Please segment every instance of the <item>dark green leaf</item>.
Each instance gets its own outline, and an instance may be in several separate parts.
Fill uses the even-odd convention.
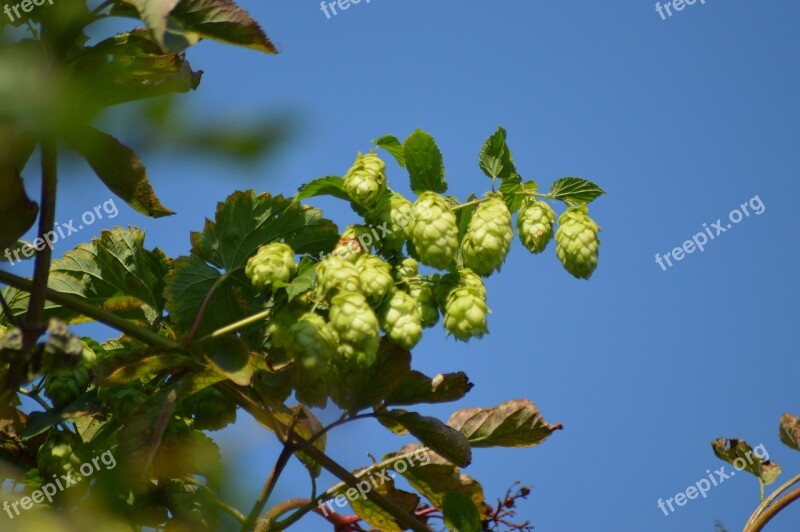
[[[471,498],[459,493],[449,493],[445,495],[442,508],[445,524],[448,531],[459,532],[481,532],[482,528],[480,515],[478,510]]]
[[[15,132],[11,126],[4,122],[0,121],[0,192],[0,218],[3,222],[0,226],[0,251],[14,246],[22,235],[34,224],[38,211],[38,205],[30,200],[26,193],[20,173],[27,163],[35,143]]]
[[[265,194],[257,195],[252,191],[236,192],[218,205],[214,223],[207,220],[203,232],[192,234],[193,254],[220,268],[229,271],[244,266],[247,260],[262,245],[277,241],[286,242],[297,254],[306,253],[315,256],[322,252],[330,253],[340,236],[335,223],[321,217],[321,211],[282,197]]]
[[[151,32],[155,41],[164,48],[164,36],[167,29],[169,15],[180,0],[121,0],[135,7],[142,20]]]
[[[309,290],[313,287],[316,277],[315,263],[309,257],[304,257],[299,264],[297,273],[295,277],[286,289],[289,301],[290,303],[293,299]]]
[[[109,386],[115,386],[122,385],[150,374],[154,374],[165,369],[173,369],[172,374],[176,373],[181,367],[186,365],[189,361],[184,355],[171,350],[165,350],[161,348],[146,348],[131,352],[126,352],[120,356],[107,357],[98,363],[94,370],[95,377],[99,383]]]
[[[255,369],[251,361],[250,351],[241,338],[230,336],[213,340],[203,346],[203,350],[206,354],[206,358],[214,369],[239,386],[249,386],[252,381]]]
[[[383,532],[403,532],[407,528],[402,526],[387,512],[365,497],[360,496],[359,492],[349,492],[356,497],[348,498],[355,513],[374,529]],[[421,498],[415,494],[396,489],[393,480],[379,482],[374,490],[382,495],[409,514],[413,516]],[[381,478],[373,475],[372,479]],[[348,491],[354,489],[349,487]]]
[[[425,191],[431,191],[443,194],[447,189],[443,159],[442,155],[432,136],[421,130],[417,130],[406,139],[404,146],[404,154],[411,181],[411,187],[415,194],[420,194]]]
[[[387,411],[379,414],[379,417],[387,417],[396,421],[404,427],[422,443],[454,464],[463,467],[470,465],[472,456],[469,442],[460,432],[446,425],[437,419],[412,412],[398,411]]]
[[[316,417],[309,408],[301,404],[292,407],[290,411],[286,412],[280,411],[274,411],[274,415],[279,422],[286,426],[292,426],[293,420],[295,419],[293,432],[302,438],[307,441],[313,438],[324,429],[323,425]],[[315,477],[319,477],[321,470],[321,465],[301,451],[297,456]],[[314,440],[313,446],[324,453],[327,440],[327,434],[323,434],[322,436]]]
[[[738,470],[745,470],[758,478],[766,485],[772,484],[782,472],[780,468],[776,463],[763,459],[768,457],[763,445],[756,446],[756,451],[761,447],[761,452],[756,452],[745,440],[719,438],[714,440],[711,445],[715,455],[722,460],[732,465]]]
[[[800,418],[789,413],[784,413],[779,424],[779,434],[782,442],[789,447],[795,450],[800,450]]]
[[[268,53],[275,54],[277,50],[256,21],[243,9],[238,6],[231,0],[181,0],[178,6],[173,10],[171,18],[177,22],[187,30],[198,34],[203,37]]]
[[[570,203],[589,203],[606,192],[594,183],[581,178],[573,177],[565,177],[554,182],[551,188],[550,194],[555,199]]]
[[[454,413],[447,424],[462,433],[469,441],[472,447],[531,447],[540,444],[549,437],[553,431],[562,429],[562,425],[551,425],[545,421],[534,404],[528,400],[513,400],[505,403],[495,408],[473,408],[460,410]]]
[[[506,143],[506,132],[503,127],[499,127],[497,131],[487,139],[480,151],[479,158],[479,163],[481,168],[488,177],[505,179],[517,177],[516,170],[511,153]]]
[[[471,205],[466,207],[462,207],[457,210],[456,214],[459,232],[459,241],[462,241],[468,230],[472,218],[477,208],[477,205]],[[469,203],[477,199],[476,194],[471,194],[465,203]]]
[[[401,167],[405,167],[406,164],[404,148],[402,143],[394,136],[390,135],[386,135],[372,141],[375,145],[385,150],[393,156]]]
[[[73,146],[88,162],[95,172],[111,191],[140,213],[156,218],[175,214],[170,210],[164,207],[157,198],[150,184],[143,163],[135,153],[112,136],[87,126],[70,139]]]
[[[298,191],[295,197],[296,201],[301,201],[313,197],[328,195],[349,201],[351,201],[343,186],[344,180],[342,177],[334,176],[326,176],[312,181],[302,186]]]
[[[466,374],[462,372],[438,375],[432,379],[417,371],[412,371],[405,380],[401,382],[396,391],[385,399],[386,405],[410,405],[422,403],[440,403],[456,401],[462,398],[472,389],[473,385]]]
[[[100,408],[98,403],[96,389],[82,395],[66,406],[60,411],[54,410],[50,410],[46,412],[33,412],[28,419],[27,427],[21,435],[21,440],[27,440],[47,431],[63,421],[90,418],[100,415]]]

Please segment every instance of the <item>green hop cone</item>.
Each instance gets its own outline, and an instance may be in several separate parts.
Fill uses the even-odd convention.
[[[449,273],[443,276],[434,276],[435,289],[434,290],[435,300],[439,307],[444,309],[451,293],[457,288],[469,288],[475,291],[481,298],[486,299],[487,293],[483,280],[474,272],[468,268],[460,268],[457,273]]]
[[[101,388],[97,395],[110,405],[111,412],[116,421],[121,422],[128,418],[131,414],[148,401],[148,395],[133,385],[129,385],[117,388]]]
[[[363,207],[371,207],[386,188],[385,163],[374,153],[363,154],[359,153],[354,164],[347,172],[344,179],[344,188],[352,201]]]
[[[447,201],[438,194],[431,192],[423,192],[413,206],[412,213],[414,218],[410,230],[409,235],[415,251],[420,261],[429,266],[441,269],[446,268],[454,259],[458,250],[458,229],[456,217]]]
[[[369,228],[363,225],[348,226],[342,234],[331,255],[344,259],[354,264],[359,257],[368,251],[369,244],[374,240]]]
[[[409,286],[408,293],[415,301],[418,309],[422,326],[426,328],[434,326],[439,321],[439,311],[434,296],[434,292],[430,284],[424,281],[410,281]]]
[[[407,280],[418,276],[418,268],[419,266],[418,261],[412,258],[404,258],[395,268],[398,280]]]
[[[358,268],[353,264],[342,258],[333,256],[329,256],[324,259],[317,265],[316,269],[318,289],[322,296],[331,297],[340,291],[347,292],[361,292],[361,283]]]
[[[381,249],[393,251],[401,251],[405,243],[409,237],[409,230],[413,219],[412,212],[412,203],[399,193],[391,193],[383,198],[378,204],[376,211],[377,220],[381,229],[381,238],[378,244]]]
[[[556,241],[556,252],[558,257],[567,271],[577,278],[589,279],[597,266],[600,242],[598,236],[601,228],[589,217],[586,205],[576,206],[572,207],[563,213],[559,218],[559,225],[555,235]]]
[[[236,421],[237,410],[236,404],[229,400],[220,392],[211,386],[193,395],[187,400],[188,406],[193,416],[193,428],[200,430],[208,430],[213,431],[220,430]]]
[[[517,220],[517,228],[520,240],[525,247],[532,253],[540,253],[545,249],[552,237],[556,214],[553,210],[546,202],[537,200],[530,198],[526,198],[523,202]]]
[[[446,275],[437,286],[439,299],[444,298],[444,325],[448,335],[452,334],[459,340],[466,341],[472,338],[480,338],[488,332],[487,321],[487,316],[490,311],[486,304],[486,290],[480,277],[470,270],[463,267],[459,272],[458,276]]]
[[[72,433],[53,430],[39,449],[37,456],[37,466],[40,478],[46,483],[52,481],[54,476],[60,480],[62,476],[70,475],[75,482],[80,478],[79,469],[83,461],[81,457],[83,447],[83,443],[80,437]],[[73,488],[84,484],[83,479],[69,488],[71,493]]]
[[[407,350],[412,349],[419,341],[422,335],[422,328],[420,312],[415,299],[410,295],[397,289],[381,309],[381,326],[391,341]]]
[[[271,243],[261,247],[256,254],[249,259],[246,266],[245,273],[257,290],[263,291],[276,282],[287,283],[297,271],[297,266],[292,248],[285,243]]]
[[[289,329],[289,339],[286,348],[295,363],[292,367],[292,384],[296,391],[298,400],[307,404],[324,407],[329,393],[329,364],[337,350],[338,339],[335,331],[322,317],[314,313],[309,312],[300,317],[298,321]]]
[[[461,248],[464,265],[473,270],[481,276],[488,276],[495,271],[500,269],[508,253],[513,236],[512,221],[511,213],[503,200],[497,197],[492,197],[477,207],[471,219],[465,236],[462,242]]]
[[[267,327],[267,332],[273,347],[281,348],[285,346],[289,338],[288,332],[291,326],[295,324],[301,313],[289,305],[283,305],[276,310],[270,318]]]
[[[360,282],[363,293],[371,304],[376,305],[386,296],[394,290],[394,280],[391,273],[391,266],[376,255],[367,254],[361,256],[356,263],[356,267],[359,271]]]
[[[89,382],[89,373],[87,367],[80,365],[72,369],[62,370],[49,374],[46,378],[44,384],[45,395],[52,401],[53,405],[56,409],[61,409],[68,405],[86,392]]]
[[[363,294],[342,292],[332,299],[329,320],[340,341],[338,350],[347,362],[353,362],[363,368],[371,367],[375,360],[380,340],[378,319]]]

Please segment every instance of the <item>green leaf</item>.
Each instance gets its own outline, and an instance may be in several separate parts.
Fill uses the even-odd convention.
[[[350,201],[349,195],[344,189],[344,178],[336,176],[328,176],[311,181],[299,188],[294,200],[301,201],[313,197],[327,195]]]
[[[87,126],[71,137],[70,141],[78,153],[85,158],[98,176],[108,187],[111,191],[140,213],[156,218],[174,214],[174,212],[164,207],[157,198],[150,184],[143,163],[135,153],[112,136]]]
[[[442,155],[432,136],[421,130],[417,130],[406,139],[404,146],[404,155],[411,181],[411,188],[415,194],[420,194],[425,191],[431,191],[443,194],[447,189],[443,159]]]
[[[145,24],[152,34],[155,41],[164,49],[164,38],[167,28],[169,15],[181,0],[121,0],[134,7],[138,12],[142,20]]]
[[[458,493],[449,493],[445,495],[442,507],[444,517],[445,525],[449,531],[458,532],[481,532],[482,528],[480,516],[479,512],[473,501],[465,495]]]
[[[425,459],[413,465],[400,472],[411,485],[415,489],[429,500],[434,507],[442,508],[445,496],[449,493],[460,493],[470,498],[478,509],[481,519],[485,519],[488,511],[481,485],[473,478],[460,472],[459,468],[438,454],[417,444],[413,444],[404,447],[397,453],[393,453],[383,457],[384,461],[398,457],[419,456],[419,453],[424,453]]]
[[[392,155],[396,160],[401,167],[406,167],[405,153],[403,145],[394,135],[385,135],[372,141],[377,147],[382,148]]]
[[[456,401],[464,397],[473,387],[467,375],[462,372],[438,375],[432,379],[417,371],[412,371],[399,385],[397,390],[385,399],[385,404],[390,405],[411,405],[423,403],[442,403]]]
[[[171,373],[175,374],[190,362],[188,358],[183,355],[172,350],[166,350],[162,348],[145,348],[130,352],[126,352],[119,356],[108,357],[100,361],[94,369],[95,378],[100,384],[108,386],[119,386],[165,369],[172,369]]]
[[[316,274],[315,263],[308,257],[304,257],[298,266],[298,270],[295,277],[286,289],[289,303],[298,296],[304,293],[312,288],[316,279]]]
[[[285,412],[274,410],[273,414],[283,425],[292,426],[295,417],[293,432],[307,441],[313,438],[325,428],[322,424],[309,408],[302,404],[299,404],[292,407],[289,411]],[[321,465],[306,454],[301,452],[296,454],[300,460],[313,475],[315,477],[319,477],[321,470]],[[315,440],[313,446],[324,453],[326,448],[327,438],[327,434],[324,434]]]
[[[445,424],[437,419],[412,412],[405,412],[398,409],[378,414],[380,418],[388,418],[399,423],[404,427],[423,444],[454,464],[463,467],[471,463],[472,456],[469,442],[461,433]]]
[[[800,450],[800,418],[789,413],[784,413],[779,424],[779,434],[782,442],[789,447],[795,450]]]
[[[272,54],[278,53],[278,51],[259,25],[246,11],[238,6],[231,0],[181,0],[170,17],[184,28],[201,36],[229,44],[236,45]]]
[[[540,444],[549,437],[553,431],[562,429],[562,425],[551,425],[544,420],[535,404],[528,400],[515,400],[504,403],[496,408],[474,408],[459,410],[452,415],[447,424],[457,430],[467,438],[472,447],[531,447]]]
[[[469,225],[474,214],[477,209],[478,205],[472,205],[459,208],[456,212],[457,221],[459,232],[458,240],[462,241],[468,231]],[[465,203],[471,202],[477,199],[476,194],[470,194]],[[453,206],[457,206],[457,200],[453,198]]]
[[[34,225],[38,212],[38,205],[30,200],[24,188],[24,184],[20,173],[25,166],[35,146],[35,142],[15,132],[11,126],[4,121],[0,121],[0,191],[0,218],[3,222],[0,226],[0,250],[5,250],[14,246],[22,235]]]
[[[356,488],[347,488],[353,497],[348,497],[353,511],[374,529],[384,532],[403,532],[406,528],[398,523],[391,515],[368,499],[353,491]],[[374,490],[382,495],[409,514],[413,516],[421,498],[418,495],[401,490],[395,488],[394,479],[387,481],[378,482]],[[372,476],[373,479],[382,477]],[[360,472],[356,471],[356,475]]]
[[[214,223],[207,220],[203,231],[192,233],[191,238],[193,246],[192,253],[219,268],[229,271],[244,266],[247,260],[261,246],[271,242],[282,241],[289,245],[297,254],[306,253],[315,256],[322,252],[327,253],[331,252],[339,238],[338,227],[329,220],[322,218],[321,211],[282,197],[265,194],[257,195],[252,190],[243,192],[236,192],[218,205]]]
[[[517,177],[516,167],[513,162],[513,158],[509,149],[506,143],[506,132],[503,127],[499,127],[497,131],[485,141],[480,150],[479,159],[479,164],[484,173],[491,178],[498,178],[505,179]]]
[[[84,419],[96,417],[101,414],[96,390],[92,390],[82,395],[66,406],[61,411],[51,410],[44,412],[33,412],[28,419],[26,430],[19,436],[23,440],[27,440],[32,438],[49,430],[63,421]]]
[[[569,203],[573,203],[577,204],[584,203],[589,203],[606,192],[594,183],[581,178],[573,177],[565,177],[554,182],[551,187],[550,194],[553,198]]]
[[[727,462],[732,465],[738,470],[745,470],[760,479],[765,485],[769,485],[773,483],[781,473],[781,468],[775,463],[768,460],[762,460],[761,455],[767,456],[763,444],[755,448],[761,447],[762,453],[755,453],[752,447],[745,440],[718,438],[711,443],[714,454],[722,460]]]
[[[251,354],[243,340],[235,336],[215,339],[205,344],[202,349],[206,353],[206,358],[213,368],[221,374],[239,386],[249,386],[252,382],[255,369],[251,361]]]

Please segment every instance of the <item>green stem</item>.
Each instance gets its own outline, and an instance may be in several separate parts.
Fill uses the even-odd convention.
[[[136,325],[131,322],[94,306],[83,299],[72,295],[63,293],[47,288],[45,292],[45,299],[71,309],[78,313],[126,334],[131,337],[153,346],[158,346],[167,348],[182,349],[181,345],[175,342]],[[0,270],[0,282],[26,292],[32,292],[34,284],[31,280],[16,276],[8,272]]]
[[[294,446],[288,442],[284,442],[282,450],[264,486],[246,521],[242,525],[241,531],[244,532],[251,530],[257,521],[264,507],[271,496],[280,477],[294,452]],[[291,427],[289,435],[291,437]]]
[[[768,522],[789,505],[800,498],[800,487],[798,487],[784,497],[780,499],[773,505],[766,508],[750,525],[745,527],[745,532],[759,532],[765,527]]]
[[[268,309],[244,319],[219,329],[210,334],[199,339],[195,343],[195,345],[199,345],[220,337],[237,331],[267,318],[272,312],[272,311]]]
[[[759,517],[766,507],[768,507],[780,494],[784,492],[792,486],[800,481],[800,474],[793,477],[775,490],[769,497],[762,501],[750,517],[745,526],[745,531]]]
[[[230,271],[220,277],[212,286],[206,295],[199,309],[193,325],[191,329],[182,342],[185,345],[190,345],[193,341],[203,322],[211,299],[218,289],[228,278]]]
[[[276,520],[286,513],[292,510],[303,508],[313,503],[308,499],[291,499],[280,503],[272,508],[260,519],[258,524],[255,529],[255,532],[268,532],[271,530],[285,530],[282,523],[275,523]]]
[[[479,199],[467,202],[454,207],[450,210],[455,211],[471,206],[478,205],[486,201],[491,198],[482,198],[480,199]]]

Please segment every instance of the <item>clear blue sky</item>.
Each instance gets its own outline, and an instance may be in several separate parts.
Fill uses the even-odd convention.
[[[711,453],[709,442],[719,436],[741,437],[764,446],[789,477],[800,470],[800,455],[779,443],[776,423],[784,410],[800,414],[797,389],[798,353],[797,212],[800,122],[797,24],[800,6],[792,1],[705,0],[662,20],[651,1],[452,2],[367,0],[328,20],[316,1],[244,1],[283,52],[273,57],[205,42],[188,55],[194,67],[207,71],[198,92],[187,97],[202,119],[288,112],[298,117],[299,129],[279,157],[255,169],[159,156],[148,161],[153,181],[164,203],[180,213],[170,220],[146,221],[126,207],[114,223],[145,226],[149,242],[174,255],[189,253],[189,235],[228,193],[240,187],[291,194],[304,180],[344,172],[358,150],[370,149],[369,140],[388,132],[403,137],[419,126],[435,135],[444,154],[452,192],[462,197],[489,187],[475,161],[481,142],[502,123],[522,174],[547,186],[561,176],[580,176],[597,182],[609,192],[591,207],[603,230],[599,269],[590,282],[576,281],[562,270],[552,251],[533,258],[516,242],[502,273],[488,280],[491,335],[468,346],[446,339],[441,328],[430,330],[414,353],[415,367],[429,374],[466,370],[477,386],[457,407],[490,406],[524,396],[536,402],[548,420],[566,426],[540,447],[520,450],[478,450],[467,473],[481,480],[488,496],[497,497],[516,479],[533,486],[532,496],[519,509],[541,531],[711,531],[717,518],[731,531],[739,529],[758,501],[757,480],[741,473],[665,518],[655,501],[674,496],[724,464]],[[274,440],[242,415],[239,426],[220,435],[234,471],[231,481],[247,509],[267,475],[278,449]],[[353,469],[368,462],[365,453],[384,454],[407,442],[366,421],[331,434],[329,452]],[[765,207],[665,272],[655,263],[655,253],[665,254],[757,194]],[[59,212],[66,219],[110,197],[104,189],[66,186]],[[294,466],[281,483],[276,498],[307,496],[307,476]],[[317,203],[342,226],[355,220],[347,207],[325,200]],[[800,506],[781,515],[769,531],[797,531]],[[390,163],[390,184],[406,192],[404,172]],[[312,515],[297,531],[322,531],[326,524]],[[422,412],[447,418],[455,406],[423,407]]]

